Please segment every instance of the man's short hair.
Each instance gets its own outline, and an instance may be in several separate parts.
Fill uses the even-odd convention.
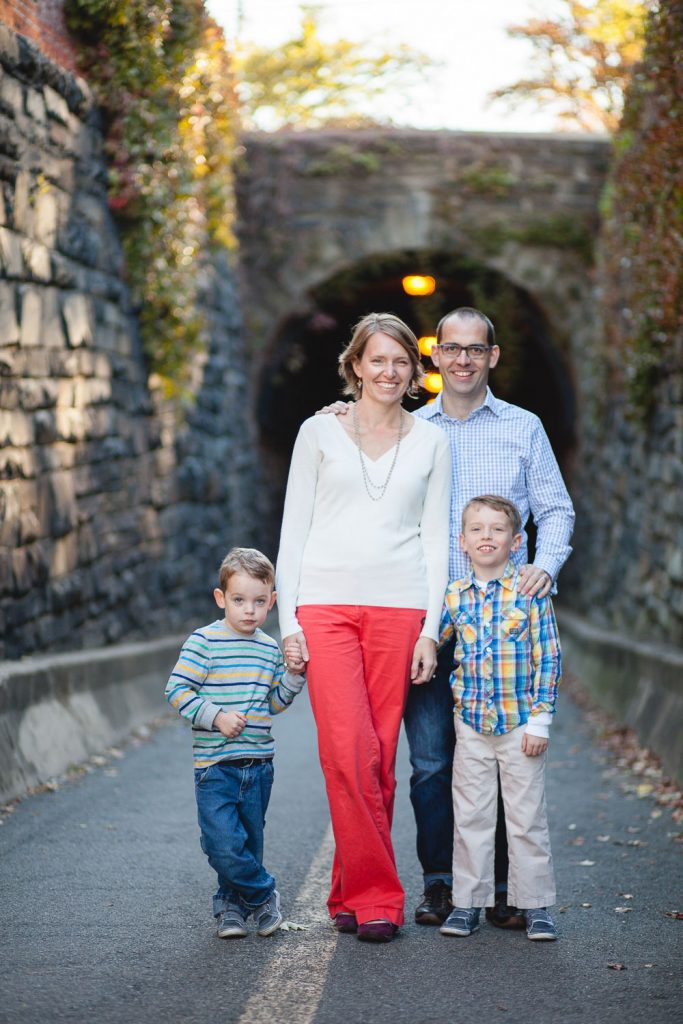
[[[273,587],[275,579],[275,570],[271,561],[261,552],[255,548],[233,547],[223,559],[219,571],[219,587],[224,593],[227,591],[230,578],[237,573],[242,573],[269,585]]]
[[[513,537],[521,532],[522,526],[521,517],[518,509],[515,504],[507,499],[497,495],[485,494],[474,498],[467,502],[463,509],[462,515],[461,526],[463,532],[467,512],[474,506],[481,505],[504,513],[512,525]]]
[[[437,343],[441,342],[444,327],[449,320],[453,318],[470,319],[478,319],[486,325],[486,338],[488,346],[492,346],[496,344],[495,328],[491,320],[482,312],[472,307],[463,306],[455,309],[446,314],[438,323],[436,333]]]

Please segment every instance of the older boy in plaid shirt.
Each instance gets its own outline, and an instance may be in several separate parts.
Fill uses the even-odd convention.
[[[468,502],[463,512],[460,545],[471,561],[471,572],[448,586],[441,626],[441,643],[456,634],[455,667],[450,678],[455,707],[456,744],[453,771],[453,800],[455,824],[453,866],[453,910],[440,929],[445,936],[468,936],[479,928],[480,907],[494,905],[494,848],[498,772],[500,776],[508,834],[509,861],[508,889],[510,902],[525,911],[528,939],[555,940],[555,926],[546,908],[555,902],[555,885],[547,822],[544,786],[548,733],[561,674],[559,641],[551,600],[519,593],[519,575],[509,556],[522,542],[519,510],[508,499],[486,494]]]

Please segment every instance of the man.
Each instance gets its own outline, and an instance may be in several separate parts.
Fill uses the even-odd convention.
[[[462,306],[443,317],[437,328],[437,343],[430,358],[443,377],[443,391],[433,402],[414,413],[445,430],[450,439],[454,482],[450,519],[450,580],[463,576],[467,570],[466,558],[458,544],[462,509],[470,499],[481,493],[496,493],[511,500],[520,511],[523,528],[531,515],[538,531],[534,564],[528,564],[526,535],[512,559],[520,569],[521,592],[546,596],[572,549],[569,545],[574,519],[572,504],[543,426],[535,414],[495,398],[488,387],[489,374],[501,358],[492,322],[481,311]],[[451,783],[454,742],[453,704],[449,683],[454,651],[451,643],[441,651],[435,676],[428,684],[411,687],[404,719],[412,763],[411,798],[417,824],[417,848],[424,875],[424,894],[414,917],[419,924],[441,925],[451,910],[453,830]],[[502,803],[500,799],[496,840],[496,906],[486,914],[498,927],[524,927],[524,917],[507,904],[507,850]]]
[[[449,579],[454,580],[466,574],[468,561],[458,545],[462,511],[468,501],[479,494],[494,493],[516,504],[522,519],[522,542],[512,558],[520,570],[520,592],[542,596],[548,594],[571,551],[569,544],[574,522],[573,507],[546,434],[537,415],[495,398],[488,387],[489,374],[501,358],[493,324],[485,314],[470,307],[460,307],[445,315],[437,326],[437,343],[430,356],[442,376],[443,390],[433,403],[414,412],[446,431],[451,445],[453,484],[450,517]],[[451,911],[453,828],[451,781],[455,737],[452,698],[449,681],[453,665],[453,643],[441,650],[436,673],[429,683],[411,687],[404,717],[412,767],[411,796],[417,827],[417,852],[423,870],[424,894],[414,913],[417,924],[442,925]],[[507,905],[507,846],[503,805],[499,795],[495,869],[496,905],[486,915],[497,927],[525,927],[524,915]],[[523,528],[531,515],[538,531],[534,564],[527,563],[527,538]],[[345,413],[350,406],[343,402],[320,411]]]

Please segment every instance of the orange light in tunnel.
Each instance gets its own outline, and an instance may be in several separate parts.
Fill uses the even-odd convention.
[[[431,355],[432,348],[436,345],[437,341],[436,336],[424,336],[419,338],[418,343],[419,350],[422,355],[427,356]]]
[[[413,296],[423,296],[430,295],[436,290],[436,282],[433,276],[425,275],[410,275],[402,277],[402,285],[406,294]]]
[[[438,394],[442,389],[442,376],[438,373],[433,372],[425,374],[424,385],[426,390],[434,394]]]

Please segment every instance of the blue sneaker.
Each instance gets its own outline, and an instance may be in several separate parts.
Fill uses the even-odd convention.
[[[283,917],[280,911],[280,905],[279,894],[277,890],[273,890],[272,894],[267,901],[253,909],[252,913],[257,929],[258,936],[270,936],[279,928],[283,921]]]
[[[544,908],[526,909],[526,930],[527,938],[531,940],[552,941],[557,940],[557,933],[555,925],[548,911]]]
[[[455,907],[450,914],[440,929],[441,934],[448,936],[459,936],[464,937],[469,936],[479,929],[480,908],[467,908]]]
[[[246,920],[240,907],[231,904],[217,916],[217,936],[222,939],[233,938],[242,938],[247,936]]]

